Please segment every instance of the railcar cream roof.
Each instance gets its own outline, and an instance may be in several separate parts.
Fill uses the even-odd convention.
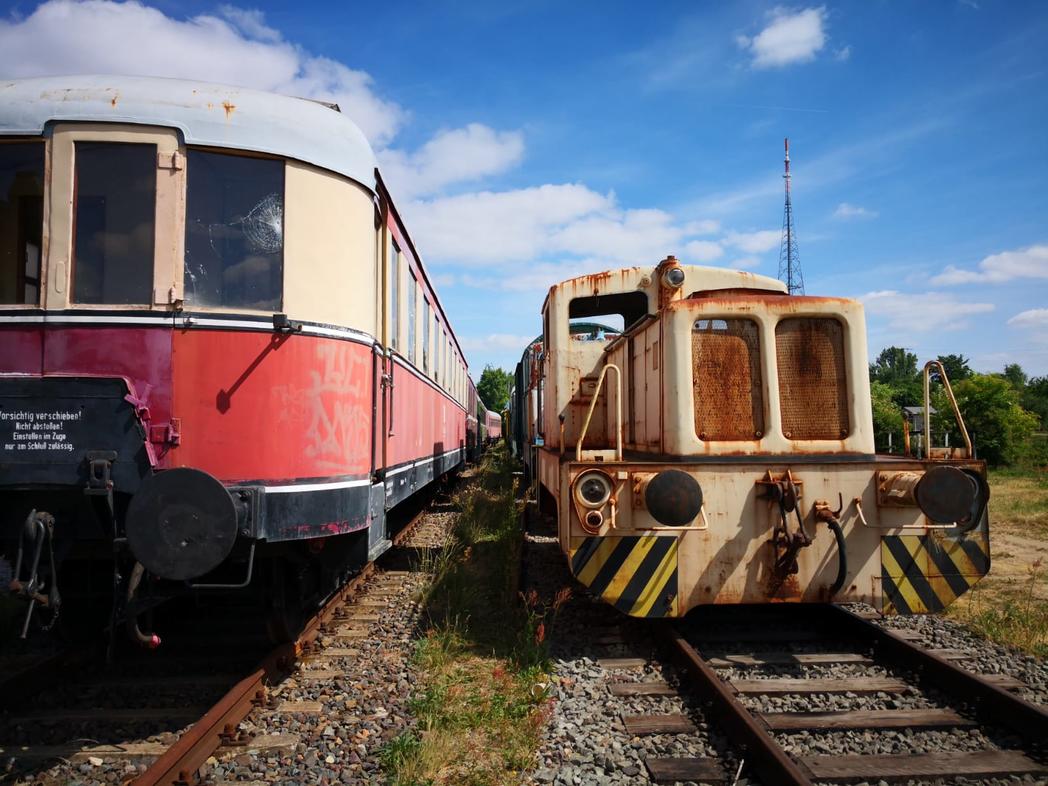
[[[165,78],[110,76],[72,76],[0,81],[0,135],[41,135],[52,121],[128,123],[178,128],[187,144],[247,150],[295,159],[344,175],[374,190],[376,158],[362,131],[346,116],[319,102],[243,88]]]

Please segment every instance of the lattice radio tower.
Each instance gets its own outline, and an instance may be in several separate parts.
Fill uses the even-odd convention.
[[[785,171],[784,175],[785,187],[785,202],[781,244],[780,249],[778,278],[787,284],[789,294],[804,294],[804,285],[793,221],[791,198],[791,182],[789,148],[789,142],[787,137],[784,141],[785,147]]]

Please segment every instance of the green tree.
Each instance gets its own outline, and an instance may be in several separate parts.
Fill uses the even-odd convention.
[[[888,435],[893,434],[893,446],[896,451],[901,452],[903,441],[903,419],[901,407],[894,401],[892,388],[884,382],[871,382],[870,390],[873,414],[873,422],[875,438],[875,444],[878,449],[885,449],[888,444]]]
[[[477,386],[478,395],[488,409],[500,413],[507,406],[513,379],[512,374],[489,364],[484,368]]]
[[[1005,366],[1003,373],[1004,378],[1008,380],[1017,391],[1022,391],[1026,385],[1029,378],[1018,363],[1013,363]]]
[[[881,351],[875,362],[870,365],[870,382],[879,382],[888,386],[892,391],[892,398],[898,406],[914,406],[920,404],[923,398],[923,388],[916,355],[903,348],[892,346]]]
[[[1019,404],[1019,393],[1009,380],[999,375],[974,374],[969,378],[961,381],[953,387],[958,404],[979,457],[994,465],[1014,463],[1022,457],[1037,423],[1036,416],[1024,410]]]
[[[1043,376],[1030,379],[1021,395],[1021,404],[1023,408],[1037,416],[1039,420],[1041,430],[1048,430],[1048,376]]]
[[[969,360],[960,354],[951,354],[947,355],[941,355],[936,358],[943,366],[946,372],[949,381],[953,384],[971,376],[972,371],[969,365]]]

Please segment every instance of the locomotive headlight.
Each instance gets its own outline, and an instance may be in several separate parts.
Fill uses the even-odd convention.
[[[685,273],[683,269],[679,267],[669,267],[664,273],[662,277],[664,285],[670,288],[677,289],[683,285],[685,278]]]
[[[579,504],[585,507],[595,509],[602,507],[607,503],[611,496],[613,488],[611,481],[605,473],[596,470],[584,472],[577,478],[574,487],[575,498]]]
[[[947,465],[935,467],[925,472],[914,489],[914,495],[917,505],[926,516],[935,524],[967,523],[975,513],[975,509],[981,490],[979,481],[973,476],[956,467]]]
[[[643,485],[644,505],[655,520],[666,526],[683,526],[688,524],[699,515],[703,502],[703,495],[701,487],[697,480],[688,473],[678,470],[665,470],[657,474]]]

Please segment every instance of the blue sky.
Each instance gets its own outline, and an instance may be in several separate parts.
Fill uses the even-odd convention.
[[[580,273],[628,265],[651,265],[670,252],[686,262],[731,266],[776,275],[782,215],[782,137],[791,137],[795,219],[808,294],[861,297],[868,311],[871,356],[888,344],[907,346],[923,358],[961,352],[982,372],[1016,361],[1034,375],[1048,372],[1048,4],[1030,2],[886,2],[780,5],[759,2],[647,4],[546,2],[244,5],[160,2],[150,5],[55,1],[9,5],[0,25],[0,77],[79,72],[142,73],[206,79],[337,100],[370,137],[477,375],[488,361],[511,369],[525,342],[539,331],[539,307],[549,284]]]

